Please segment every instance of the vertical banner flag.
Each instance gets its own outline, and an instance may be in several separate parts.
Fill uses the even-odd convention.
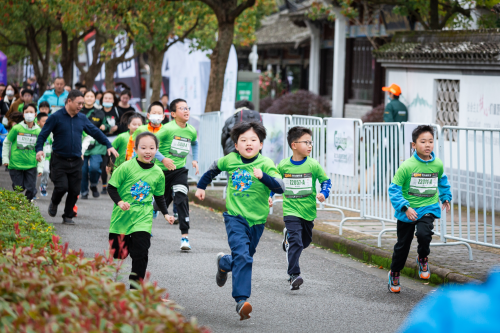
[[[7,57],[4,53],[0,51],[0,83],[7,85]]]
[[[285,125],[285,115],[271,114],[262,113],[261,115],[264,127],[266,128],[267,136],[262,149],[262,155],[271,158],[276,165],[284,158],[284,152],[286,148],[285,139],[285,134],[286,130]]]
[[[329,173],[349,176],[353,177],[355,168],[354,143],[354,120],[335,118],[335,119],[328,121],[327,132],[327,172]]]
[[[236,101],[236,89],[237,79],[238,65],[237,54],[234,45],[232,45],[230,51],[226,67],[224,79],[224,85],[221,104],[220,110],[223,115],[224,120],[231,116],[235,110],[234,106]]]
[[[137,111],[142,111],[141,102],[141,93],[140,76],[137,58],[135,57],[130,60],[120,63],[114,75],[114,79],[115,83],[123,83],[129,87],[132,95],[130,103]],[[121,56],[125,50],[127,43],[127,38],[126,34],[121,34],[115,38],[115,48],[113,49],[112,58]],[[93,51],[95,43],[95,33],[90,33],[84,38],[87,52],[87,64],[89,67],[93,60]],[[99,74],[95,79],[94,90],[99,90],[103,91],[108,90],[115,90],[114,87],[105,87],[105,65],[104,63]],[[134,56],[134,45],[131,46],[125,56],[125,58],[130,58]]]

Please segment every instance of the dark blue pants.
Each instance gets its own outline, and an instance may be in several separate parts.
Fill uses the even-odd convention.
[[[101,173],[101,169],[102,155],[90,155],[84,157],[82,169],[81,194],[84,195],[88,194],[89,190],[89,179],[90,181],[90,186],[97,186]]]
[[[309,246],[312,240],[312,232],[314,225],[313,221],[308,221],[299,217],[293,216],[285,216],[284,221],[287,229],[289,246],[287,254],[288,266],[288,273],[289,275],[301,273],[299,265],[299,259],[303,250]]]
[[[256,225],[249,227],[248,222],[241,215],[235,216],[226,213],[223,213],[228,238],[228,242],[231,249],[231,255],[225,255],[220,261],[220,268],[227,272],[232,272],[232,282],[233,288],[232,295],[236,302],[240,300],[249,298],[251,293],[252,266],[253,262],[253,256],[256,252],[256,248],[263,233],[264,229],[264,224]]]

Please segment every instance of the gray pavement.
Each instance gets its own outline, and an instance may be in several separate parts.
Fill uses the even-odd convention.
[[[392,332],[397,329],[413,306],[427,293],[435,289],[419,281],[402,277],[403,288],[401,294],[390,294],[387,290],[387,272],[343,256],[313,246],[304,251],[301,259],[302,275],[305,281],[300,291],[290,292],[287,282],[285,255],[281,248],[282,235],[266,230],[257,249],[253,269],[253,292],[250,301],[254,309],[251,320],[240,322],[235,310],[235,303],[231,296],[231,280],[222,288],[217,287],[215,281],[215,257],[218,252],[229,252],[222,215],[202,207],[191,205],[191,222],[190,239],[193,249],[190,253],[179,252],[180,232],[177,226],[168,226],[160,215],[154,222],[152,245],[150,251],[148,269],[152,275],[152,280],[168,290],[169,297],[185,308],[181,312],[188,318],[194,316],[201,325],[205,325],[215,332]],[[49,183],[49,197],[39,197],[37,204],[47,221],[54,224],[59,235],[74,249],[83,249],[87,257],[92,257],[97,252],[103,252],[107,247],[108,230],[113,202],[107,196],[97,199],[81,200],[77,203],[79,208],[75,226],[61,225],[62,204],[56,218],[48,217],[47,210],[53,185]],[[0,187],[11,189],[9,175],[2,170],[0,174]],[[124,274],[129,272],[131,259],[127,259]]]

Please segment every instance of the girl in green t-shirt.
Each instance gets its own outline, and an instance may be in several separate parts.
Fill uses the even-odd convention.
[[[129,131],[118,135],[116,139],[112,143],[113,147],[117,150],[119,154],[118,158],[117,158],[113,162],[115,168],[122,164],[126,160],[127,146],[130,138],[139,127],[143,125],[144,119],[142,115],[134,111],[131,111],[132,115],[130,115],[127,121]],[[110,158],[113,160],[114,156]]]
[[[132,259],[132,273],[128,278],[132,281],[138,282],[145,278],[148,259],[148,252],[151,242],[151,236],[153,217],[153,197],[164,216],[166,221],[173,225],[174,217],[168,215],[167,207],[164,199],[165,179],[162,170],[152,162],[158,147],[158,140],[154,134],[145,131],[136,138],[134,150],[138,157],[125,162],[113,172],[108,188],[109,195],[115,204],[113,210],[110,223],[109,238],[110,248],[114,250],[113,255],[115,259],[125,259],[129,253]],[[131,289],[137,288],[135,284],[131,283]]]

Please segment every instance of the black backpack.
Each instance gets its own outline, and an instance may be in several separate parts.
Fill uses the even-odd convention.
[[[241,122],[258,122],[262,123],[262,118],[259,112],[252,110],[246,109],[244,109],[239,112],[239,117],[237,112],[235,115],[235,125]]]

